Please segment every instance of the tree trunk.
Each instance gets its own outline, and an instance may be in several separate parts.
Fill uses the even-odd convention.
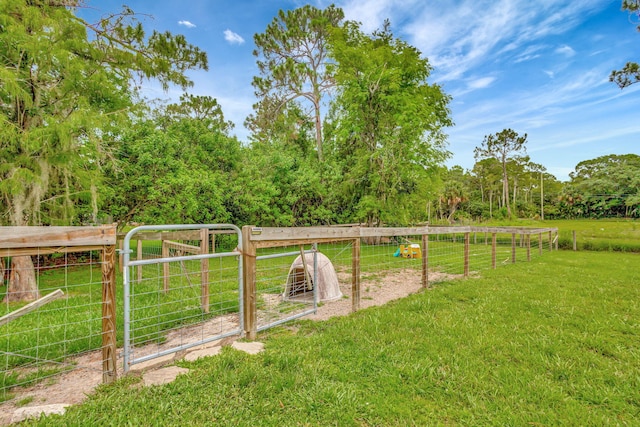
[[[505,169],[503,177],[503,200],[505,204],[502,206],[506,206],[507,212],[508,217],[511,218],[512,217],[511,212],[509,196],[509,192],[508,179],[506,173],[506,169]]]
[[[489,195],[490,214],[490,218],[492,218],[492,204],[493,194],[493,190],[490,190]]]
[[[30,256],[18,256],[11,259],[11,269],[7,293],[3,302],[29,301],[33,301],[39,298],[39,294],[37,284],[34,265]]]
[[[6,272],[4,258],[0,257],[0,286],[4,286],[5,284],[6,276]]]
[[[318,96],[314,101],[315,124],[316,142],[317,149],[318,159],[321,163],[323,160],[323,148],[322,127],[321,116],[320,101]]]

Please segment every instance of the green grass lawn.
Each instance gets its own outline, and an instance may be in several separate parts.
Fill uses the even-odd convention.
[[[315,426],[474,425],[640,425],[640,256],[632,254],[561,251],[503,268],[484,271],[481,278],[438,283],[436,288],[384,306],[363,310],[353,315],[324,322],[298,321],[294,327],[280,328],[259,336],[266,344],[265,352],[253,357],[226,347],[220,356],[179,364],[192,370],[169,385],[139,388],[139,377],[126,377],[113,385],[101,387],[85,404],[68,409],[67,414],[29,422],[34,425],[214,425]]]
[[[576,231],[577,249],[582,250],[629,252],[640,252],[640,221],[631,219],[609,219],[551,220],[539,221],[523,219],[517,219],[510,221],[489,222],[493,225],[539,227],[557,227],[559,231],[559,248],[564,249],[573,249],[573,231]]]

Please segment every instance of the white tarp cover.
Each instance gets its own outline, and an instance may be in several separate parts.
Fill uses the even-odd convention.
[[[318,301],[330,301],[338,299],[342,297],[336,272],[330,260],[323,253],[317,252],[317,263],[318,297]],[[312,293],[313,287],[305,286],[305,278],[302,257],[298,256],[291,265],[287,278],[286,288],[283,295],[284,299],[297,299],[307,297],[312,298]],[[305,255],[305,261],[309,278],[313,283],[314,271],[314,256],[311,252]]]

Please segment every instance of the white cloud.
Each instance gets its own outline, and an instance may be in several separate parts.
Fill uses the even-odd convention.
[[[556,49],[555,52],[559,54],[566,55],[564,56],[570,57],[574,56],[576,53],[574,49],[567,45],[563,45]]]
[[[474,79],[467,82],[467,87],[470,89],[481,89],[485,88],[489,86],[495,81],[495,77],[484,77],[482,78]]]
[[[189,21],[185,20],[181,20],[177,22],[179,23],[177,24],[185,26],[188,28],[194,28],[197,26]]]
[[[541,56],[539,52],[547,47],[543,44],[537,44],[533,45],[527,47],[516,55],[514,62],[517,63],[528,61],[535,59]],[[515,50],[513,49],[507,49],[511,46],[508,46],[503,49],[501,53],[506,52],[509,50]]]
[[[225,40],[231,44],[243,44],[245,41],[240,35],[234,32],[227,28],[224,32],[224,36]]]
[[[346,19],[360,22],[362,25],[362,30],[369,33],[382,27],[385,19],[390,19],[392,30],[397,29],[401,20],[405,19],[407,15],[411,16],[415,10],[424,7],[419,0],[347,0],[339,6],[344,10]]]
[[[555,74],[554,71],[548,70],[543,70],[544,73],[550,78],[554,78]]]
[[[566,1],[542,0],[535,2],[524,0],[461,0],[454,2],[442,0],[414,3],[410,14],[401,17],[400,21],[405,21],[405,32],[410,42],[421,50],[434,66],[440,81],[450,81],[463,77],[465,73],[481,64],[491,60],[509,60],[517,62],[528,61],[539,57],[544,46],[541,42],[546,36],[562,34],[580,23],[585,16],[603,7],[602,2],[598,0],[585,0],[579,3]],[[355,3],[363,4],[364,0],[352,0],[348,3],[353,7]],[[380,0],[376,0],[377,10],[384,11],[384,7],[380,5]],[[387,4],[393,4],[394,0],[388,0]]]

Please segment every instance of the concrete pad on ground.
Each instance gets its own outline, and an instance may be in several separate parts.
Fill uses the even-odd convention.
[[[175,380],[177,376],[181,374],[188,373],[189,369],[174,366],[163,368],[156,370],[145,372],[143,375],[143,381],[145,386],[160,385],[169,383]]]
[[[221,348],[219,345],[217,346],[202,348],[197,348],[199,349],[189,351],[184,357],[184,360],[189,361],[194,361],[203,357],[215,356],[221,352]]]
[[[258,354],[264,350],[264,344],[260,342],[237,342],[237,341],[232,344],[232,347],[238,350],[243,351],[249,354]]]
[[[158,367],[158,366],[162,366],[167,364],[173,362],[176,356],[175,354],[171,354],[159,357],[143,362],[135,364],[130,367],[130,372],[140,372]]]
[[[63,415],[66,409],[70,405],[64,404],[51,404],[49,405],[45,405],[19,408],[14,411],[11,421],[11,423],[15,423],[20,422],[28,418],[39,418],[42,414],[46,415],[50,415],[54,414]]]

